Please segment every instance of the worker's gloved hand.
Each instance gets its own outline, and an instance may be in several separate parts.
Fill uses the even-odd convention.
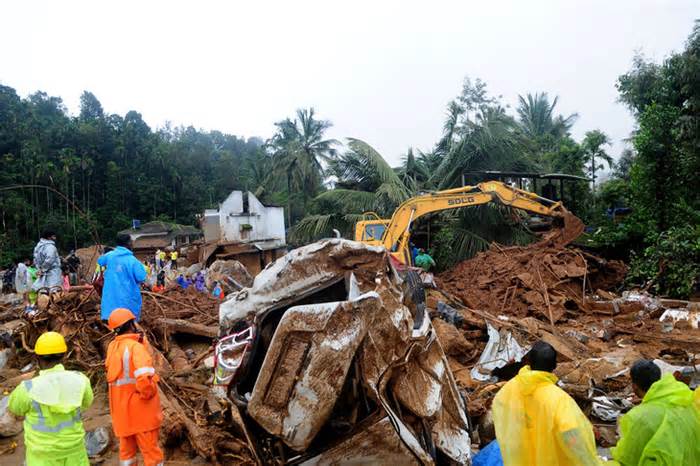
[[[137,377],[136,384],[136,391],[142,399],[147,400],[153,398],[157,392],[157,385],[156,381],[152,375],[145,375],[143,376]]]

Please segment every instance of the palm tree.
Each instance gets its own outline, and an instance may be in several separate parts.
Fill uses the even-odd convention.
[[[527,148],[537,166],[541,170],[553,170],[552,162],[547,155],[555,152],[562,140],[570,137],[570,130],[578,117],[575,113],[565,117],[561,115],[555,115],[555,109],[559,97],[555,97],[550,103],[547,92],[542,93],[528,94],[524,97],[519,95],[519,104],[517,108],[518,122],[523,146]]]
[[[535,139],[545,136],[552,136],[556,138],[560,138],[567,135],[578,117],[578,114],[574,113],[566,117],[559,115],[555,116],[554,111],[558,101],[558,97],[554,98],[550,104],[548,94],[544,91],[543,93],[527,94],[525,98],[519,94],[519,104],[517,110],[520,126],[526,136]]]
[[[243,177],[248,190],[252,191],[256,196],[260,196],[267,191],[265,187],[269,179],[269,175],[273,170],[273,163],[272,158],[268,154],[261,150],[255,152],[251,155],[243,159]]]
[[[460,122],[460,118],[465,114],[466,110],[453,99],[448,105],[446,113],[446,118],[443,127],[443,136],[437,145],[437,150],[441,153],[449,153],[453,145],[455,134],[456,133]]]
[[[427,168],[423,164],[421,160],[415,157],[413,150],[413,148],[409,148],[405,156],[403,158],[402,156],[403,164],[398,170],[398,174],[404,184],[411,192],[416,192],[423,187],[430,177],[430,173]]]
[[[325,171],[324,164],[329,162],[335,154],[334,146],[339,143],[333,139],[324,139],[324,134],[333,124],[327,120],[318,120],[314,118],[315,112],[313,108],[297,110],[296,117],[293,121],[288,118],[276,123],[277,131],[267,145],[273,152],[273,169],[271,181],[285,179],[288,197],[288,221],[291,226],[292,214],[292,197],[299,197],[302,209],[306,206],[308,200],[319,192],[322,186]]]
[[[409,198],[411,194],[395,171],[377,151],[365,142],[358,139],[348,138],[348,151],[332,160],[329,164],[328,173],[337,179],[334,189],[326,191],[315,197],[313,204],[313,213],[302,218],[292,229],[291,240],[297,242],[305,242],[331,235],[333,229],[337,229],[346,235],[350,234],[355,222],[361,218],[364,212],[375,212],[382,216],[390,216],[399,204]]]
[[[456,127],[456,137],[449,152],[444,156],[441,163],[433,173],[432,178],[436,185],[443,189],[455,186],[461,183],[462,175],[468,172],[492,170],[527,170],[532,165],[524,155],[517,136],[517,126],[515,120],[505,113],[504,109],[499,106],[488,106],[477,110],[473,121],[467,120],[460,126]]]
[[[614,161],[612,157],[605,151],[604,146],[611,145],[611,140],[605,133],[599,130],[593,130],[586,133],[581,144],[583,150],[584,160],[588,164],[587,168],[588,174],[592,181],[592,189],[595,191],[596,172],[605,168],[602,163],[598,163],[596,159],[606,162],[609,168],[613,165]]]
[[[442,162],[442,154],[438,150],[434,149],[427,152],[419,151],[418,159],[419,161],[430,175],[435,172]]]

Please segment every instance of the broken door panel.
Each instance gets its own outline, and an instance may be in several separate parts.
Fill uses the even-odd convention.
[[[297,306],[289,308],[283,316],[277,328],[263,363],[248,406],[248,413],[254,420],[271,434],[279,437],[291,448],[297,451],[305,450],[329,417],[342,388],[352,360],[367,331],[374,314],[382,305],[378,294],[369,292],[352,301]]]
[[[466,464],[470,457],[470,443],[469,428],[464,405],[448,369],[448,363],[437,339],[430,339],[427,347],[409,361],[397,375],[394,384],[394,393],[401,404],[420,417],[430,421],[434,445],[446,455],[461,464]]]
[[[470,428],[467,413],[467,407],[459,391],[449,367],[446,356],[439,342],[436,338],[431,344],[429,354],[433,355],[424,359],[428,362],[438,354],[447,368],[440,378],[441,385],[442,403],[435,416],[431,419],[434,445],[444,454],[459,464],[470,464],[471,459],[471,447]]]

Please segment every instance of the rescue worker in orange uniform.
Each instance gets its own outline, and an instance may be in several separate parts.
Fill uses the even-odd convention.
[[[136,454],[140,450],[143,457],[145,466],[153,466],[162,465],[164,457],[159,445],[159,429],[162,422],[162,414],[157,383],[159,379],[154,368],[149,345],[136,326],[135,316],[129,309],[117,308],[109,316],[108,325],[117,335],[108,348],[106,364],[110,408],[114,433],[119,439],[119,448],[120,466],[137,465]]]

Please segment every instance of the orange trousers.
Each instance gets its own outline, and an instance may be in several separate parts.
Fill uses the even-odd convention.
[[[159,429],[155,429],[147,432],[140,433],[126,437],[119,437],[119,450],[120,466],[128,466],[137,464],[137,454],[140,449],[144,462],[144,466],[158,466],[163,464],[164,457],[158,443],[159,439]]]

